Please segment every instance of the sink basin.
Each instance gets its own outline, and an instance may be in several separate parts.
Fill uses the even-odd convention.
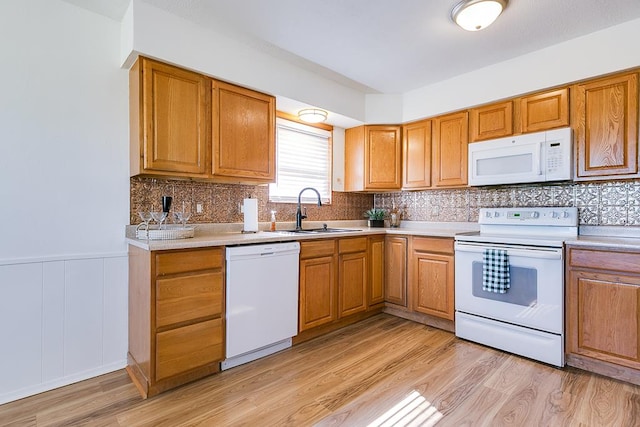
[[[313,228],[315,229],[287,230],[278,230],[274,232],[276,233],[289,235],[298,234],[315,234],[332,233],[345,232],[349,232],[362,231],[358,229],[331,228]]]
[[[335,228],[315,228],[317,229],[301,230],[302,231],[309,231],[317,233],[324,233],[343,232],[347,232],[362,231],[360,230],[353,229]]]

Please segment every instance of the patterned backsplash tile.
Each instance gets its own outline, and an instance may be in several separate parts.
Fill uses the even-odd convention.
[[[494,187],[477,187],[460,189],[420,191],[376,194],[374,200],[375,207],[391,210],[394,205],[402,211],[402,219],[424,221],[458,221],[477,222],[480,208],[502,207],[571,206],[578,207],[580,225],[640,225],[640,180],[581,183],[535,184]]]
[[[495,207],[577,206],[580,225],[640,225],[640,180],[580,183],[534,184],[494,187],[481,187],[372,194],[333,192],[331,204],[320,207],[306,204],[309,218],[317,221],[330,220],[362,220],[364,212],[374,206],[390,210],[395,206],[401,210],[403,219],[421,221],[477,222],[480,208]],[[225,184],[133,177],[130,181],[130,224],[140,223],[137,211],[160,210],[162,195],[173,196],[173,209],[179,209],[184,201],[194,214],[189,223],[239,223],[244,219],[238,207],[246,197],[258,198],[260,222],[270,221],[270,210],[276,210],[277,221],[295,221],[296,203],[271,203],[268,199],[268,186]],[[202,213],[196,214],[196,203],[202,204]]]
[[[130,224],[137,224],[141,221],[138,215],[139,211],[161,210],[161,197],[165,195],[172,197],[172,211],[179,210],[184,202],[193,214],[188,223],[239,223],[243,221],[243,216],[240,212],[239,206],[246,197],[258,198],[258,219],[262,222],[270,221],[270,211],[275,209],[277,221],[295,221],[296,203],[272,203],[268,201],[268,185],[247,185],[225,184],[133,177],[130,181]],[[320,207],[305,203],[309,219],[314,221],[345,220],[362,220],[364,212],[373,206],[373,194],[364,194],[333,192],[331,204]],[[196,204],[202,204],[202,213],[196,214]]]

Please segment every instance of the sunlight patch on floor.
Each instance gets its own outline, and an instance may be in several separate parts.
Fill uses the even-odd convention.
[[[444,416],[438,410],[417,391],[413,391],[406,397],[368,425],[368,427],[379,427],[402,426],[414,425],[427,426],[433,426]]]

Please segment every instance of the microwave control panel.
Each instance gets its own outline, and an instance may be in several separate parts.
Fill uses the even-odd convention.
[[[545,181],[564,180],[572,179],[571,144],[572,135],[569,127],[565,129],[558,129],[545,132],[546,136],[545,149],[544,158],[545,177]]]

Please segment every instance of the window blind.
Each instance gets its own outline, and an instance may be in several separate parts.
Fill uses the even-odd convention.
[[[290,203],[297,203],[298,194],[304,187],[313,187],[319,191],[323,203],[330,203],[331,199],[331,132],[279,118],[276,123],[277,168],[276,175],[276,184],[269,184],[269,200],[273,202]],[[317,203],[317,197],[311,190],[302,195],[302,203]]]

